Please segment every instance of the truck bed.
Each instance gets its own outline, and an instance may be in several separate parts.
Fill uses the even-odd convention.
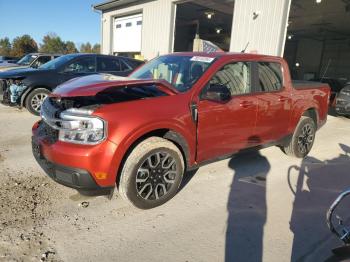
[[[292,83],[293,88],[296,89],[311,89],[315,88],[328,87],[328,85],[320,82],[309,81],[301,80],[293,80]]]

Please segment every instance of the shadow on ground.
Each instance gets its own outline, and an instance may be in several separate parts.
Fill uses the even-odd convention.
[[[322,161],[312,157],[308,157],[303,160],[300,166],[293,166],[289,168],[286,181],[294,195],[293,207],[290,222],[290,229],[294,236],[290,261],[325,261],[334,247],[341,244],[329,231],[325,219],[328,208],[341,191],[349,187],[350,181],[349,177],[350,163],[350,147],[341,144],[340,146],[344,152],[334,159]],[[250,261],[263,261],[263,239],[267,213],[266,194],[266,182],[270,168],[269,161],[257,151],[238,155],[230,160],[229,166],[235,173],[227,205],[228,215],[226,236],[225,261]],[[341,261],[340,259],[332,257],[330,261]],[[282,260],[289,261],[288,257]]]

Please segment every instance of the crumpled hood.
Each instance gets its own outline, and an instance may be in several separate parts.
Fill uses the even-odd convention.
[[[179,92],[167,82],[163,80],[158,80],[136,79],[125,77],[120,77],[108,74],[95,74],[87,76],[75,78],[64,83],[60,85],[55,89],[51,95],[53,97],[82,97],[93,96],[102,91],[108,88],[119,88],[127,86],[132,86],[144,84],[147,85],[155,84],[162,91],[169,95],[173,95]]]

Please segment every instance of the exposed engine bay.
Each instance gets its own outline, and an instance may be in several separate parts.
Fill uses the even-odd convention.
[[[168,95],[159,89],[153,84],[151,85],[141,85],[118,87],[109,87],[93,96],[61,97],[54,94],[43,101],[41,108],[41,114],[42,120],[39,124],[39,135],[47,137],[48,141],[53,143],[58,140],[81,144],[95,144],[106,138],[106,128],[107,124],[104,120],[92,115],[96,109],[105,104],[109,104],[133,101],[135,100],[146,99]]]
[[[0,95],[1,93],[3,98],[2,101],[5,104],[20,104],[20,98],[22,93],[26,90],[27,86],[24,85],[22,81],[24,79],[20,78],[12,78],[10,79],[6,79],[0,80]]]

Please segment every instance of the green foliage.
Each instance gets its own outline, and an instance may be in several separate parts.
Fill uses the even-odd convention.
[[[83,53],[95,53],[99,54],[100,52],[100,45],[98,44],[96,44],[93,46],[88,42],[84,44],[81,44],[80,48],[80,52]]]
[[[10,55],[18,57],[22,57],[26,54],[34,52],[38,52],[38,46],[36,42],[28,35],[22,35],[24,36],[17,37],[13,40],[12,45],[8,37],[0,39],[0,55]],[[49,33],[43,37],[42,43],[40,46],[40,52],[47,53],[55,53],[64,54],[77,53],[79,52],[74,42],[70,41],[63,41],[57,34],[53,33]],[[80,45],[80,52],[89,53],[100,53],[100,45],[96,44],[92,46],[88,41],[87,43]]]
[[[66,45],[65,48],[65,53],[68,54],[73,53],[77,53],[78,51],[74,43],[75,42],[69,41],[68,41],[64,44]]]
[[[7,37],[0,39],[0,55],[7,56],[11,55],[11,45],[10,41],[8,37]]]
[[[90,43],[88,41],[86,44],[82,44],[80,47],[80,52],[83,53],[92,53],[92,47]]]
[[[95,44],[92,49],[92,53],[95,53],[100,54],[100,44]]]
[[[61,40],[61,38],[54,33],[50,33],[46,35],[45,35],[43,39],[43,43],[40,48],[40,51],[46,53],[58,53],[62,54],[66,53],[66,46],[65,42]]]
[[[37,52],[38,50],[38,46],[34,39],[32,38],[28,35],[22,35],[24,36],[17,37],[13,40],[12,45],[11,55],[18,57],[21,57],[28,53]]]

